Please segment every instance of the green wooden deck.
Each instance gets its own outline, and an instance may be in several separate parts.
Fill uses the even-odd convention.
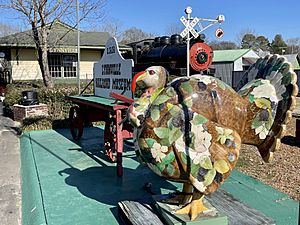
[[[133,150],[124,153],[123,163],[124,169],[124,175],[121,179],[116,176],[116,169],[114,164],[108,162],[102,151],[103,129],[95,127],[91,128],[85,128],[83,138],[77,143],[73,142],[68,130],[56,130],[36,131],[24,134],[21,138],[21,162],[22,184],[22,211],[23,225],[47,224],[52,225],[70,225],[119,224],[117,213],[117,202],[124,200],[132,200],[147,201],[152,196],[141,187],[147,182],[152,182],[152,189],[155,194],[162,194],[179,189],[181,185],[163,180],[137,161]],[[259,210],[276,221],[280,225],[297,225],[298,219],[299,203],[291,199],[286,195],[254,179],[235,171],[222,188],[250,206]]]

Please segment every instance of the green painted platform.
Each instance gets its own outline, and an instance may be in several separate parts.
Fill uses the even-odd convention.
[[[177,189],[182,185],[163,180],[155,175],[146,167],[139,164],[135,157],[134,151],[128,150],[123,157],[124,175],[121,179],[117,177],[115,165],[108,162],[102,151],[103,130],[96,127],[85,128],[83,137],[80,142],[73,142],[68,130],[58,130],[36,131],[24,134],[21,138],[21,162],[22,184],[22,211],[23,225],[47,224],[52,225],[90,225],[101,224],[106,225],[119,224],[117,213],[117,202],[124,200],[150,201],[151,195],[142,188],[146,182],[152,183],[152,191],[156,194],[164,194]],[[299,203],[292,200],[286,195],[234,170],[232,175],[222,187],[236,198],[274,219],[278,225],[297,225],[298,219]]]

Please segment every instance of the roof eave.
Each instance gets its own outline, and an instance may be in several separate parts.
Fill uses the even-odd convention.
[[[232,63],[235,61],[230,60],[226,60],[214,61],[214,60],[211,62],[216,63],[230,63],[228,62]]]
[[[242,57],[250,51],[252,50],[250,49],[247,50],[247,51],[242,54],[238,57],[233,60],[234,61],[235,61]]]
[[[0,47],[17,47],[30,48],[34,48],[37,46],[33,45],[28,45],[12,44],[0,44]],[[81,44],[80,49],[98,49],[102,50],[105,49],[105,46],[82,46]],[[119,49],[122,50],[132,50],[132,48],[130,47],[125,47],[121,46],[121,48],[119,45]],[[62,46],[57,46],[54,48],[62,48],[66,47],[64,48],[71,47],[77,47],[76,45],[74,46],[66,46],[60,45]]]
[[[35,45],[21,44],[8,44],[2,43],[4,44],[0,44],[0,47],[20,47],[31,48],[35,48],[36,46]]]

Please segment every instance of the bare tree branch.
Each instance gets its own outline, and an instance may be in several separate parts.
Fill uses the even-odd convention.
[[[93,31],[102,31],[107,32],[111,35],[110,36],[117,38],[120,42],[120,40],[122,33],[121,26],[122,28],[122,22],[120,20],[113,18],[109,18],[100,26],[96,24],[94,27]]]
[[[179,34],[183,31],[184,27],[183,24],[178,23],[174,23],[169,25],[168,25],[165,30],[167,35]]]
[[[122,44],[126,44],[142,40],[145,39],[152,38],[156,35],[149,33],[145,32],[139,28],[133,27],[126,30],[122,33],[121,42]]]
[[[12,25],[13,24],[8,24],[0,23],[0,37],[9,35],[14,33],[19,32],[22,30],[20,27]]]

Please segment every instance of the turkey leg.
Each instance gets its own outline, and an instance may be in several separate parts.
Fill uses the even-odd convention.
[[[191,202],[192,196],[193,192],[192,194],[193,186],[189,183],[184,183],[183,185],[183,189],[181,193],[175,193],[173,194],[177,196],[167,199],[166,198],[163,202],[168,204],[172,204],[185,205],[190,202]]]
[[[204,211],[209,210],[204,206],[203,201],[203,199],[204,195],[198,191],[196,190],[195,190],[192,197],[192,201],[188,204],[174,213],[179,214],[189,214],[191,221],[195,220],[200,213]]]

